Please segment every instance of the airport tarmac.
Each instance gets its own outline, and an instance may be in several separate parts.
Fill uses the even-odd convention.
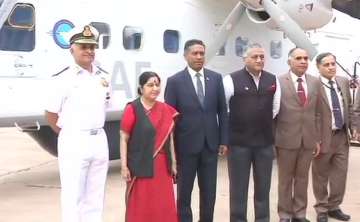
[[[60,186],[58,170],[57,159],[46,152],[27,135],[18,131],[13,128],[0,128],[0,222],[60,222]],[[120,179],[120,164],[119,160],[110,162],[106,191],[106,195],[104,215],[104,222],[117,222],[124,221],[125,206],[124,202],[125,182]],[[342,209],[352,217],[351,221],[360,222],[360,147],[352,147],[350,153],[350,163],[349,168],[346,194]],[[229,203],[228,183],[226,159],[220,159],[218,169],[218,177],[217,198],[214,219],[215,222],[229,221]],[[277,209],[277,168],[274,162],[271,191],[271,221],[278,222]],[[314,200],[311,186],[309,186],[308,196],[309,198],[308,213],[307,217],[312,221],[316,221],[316,215],[313,208]],[[253,222],[253,193],[252,184],[250,184],[248,207],[248,220]],[[195,221],[197,221],[198,215],[198,189],[195,187],[193,194],[193,212]],[[337,221],[329,218],[329,222]]]

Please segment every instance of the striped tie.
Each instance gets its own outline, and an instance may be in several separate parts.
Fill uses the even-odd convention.
[[[297,93],[300,100],[302,106],[304,106],[306,102],[306,98],[305,91],[302,84],[303,80],[302,78],[298,78],[297,81],[298,82]]]
[[[200,73],[196,73],[196,76],[195,74],[197,81],[196,83],[197,87],[197,95],[200,102],[203,107],[204,105],[204,94],[203,85],[200,79],[201,75]]]
[[[331,95],[332,107],[333,115],[335,120],[335,124],[336,128],[341,129],[342,129],[344,124],[342,115],[341,111],[340,104],[338,96],[334,87],[334,84],[335,82],[331,80],[329,80],[330,89]]]

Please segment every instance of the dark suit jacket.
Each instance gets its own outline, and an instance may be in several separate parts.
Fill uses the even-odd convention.
[[[206,146],[205,141],[210,149],[214,151],[218,150],[219,145],[227,145],[228,141],[227,135],[228,125],[228,120],[224,89],[221,75],[208,69],[204,69],[205,85],[205,92],[204,107],[202,107],[199,101],[190,75],[187,68],[168,78],[165,93],[165,102],[172,106],[181,114],[176,124],[175,133],[175,145],[177,150],[180,154],[185,153],[198,153]]]
[[[331,147],[332,127],[332,110],[331,103],[329,103],[324,87],[322,86],[320,89],[320,95],[321,106],[320,104],[321,114],[318,119],[320,128],[321,136],[321,153],[325,153],[329,152]],[[335,80],[341,92],[343,105],[343,113],[344,121],[346,132],[350,129],[351,108],[351,98],[350,91],[349,82],[346,78],[337,76],[336,75]],[[348,142],[349,144],[349,137]]]

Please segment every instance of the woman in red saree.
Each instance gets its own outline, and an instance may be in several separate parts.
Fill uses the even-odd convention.
[[[174,119],[178,114],[175,109],[164,103],[157,101],[156,99],[160,93],[160,78],[155,72],[144,72],[139,78],[139,93],[140,97],[127,105],[124,111],[121,123],[120,137],[121,169],[121,175],[127,181],[126,202],[126,222],[178,222],[178,218],[173,187],[173,179],[176,175],[176,163],[172,134],[174,126]]]

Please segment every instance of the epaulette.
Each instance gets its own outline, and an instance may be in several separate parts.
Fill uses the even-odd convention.
[[[98,66],[96,66],[99,70],[107,74],[108,74],[110,73],[100,67]]]
[[[65,68],[64,69],[57,73],[52,75],[52,77],[58,76],[59,75],[64,72],[70,68],[70,66],[69,66]]]

